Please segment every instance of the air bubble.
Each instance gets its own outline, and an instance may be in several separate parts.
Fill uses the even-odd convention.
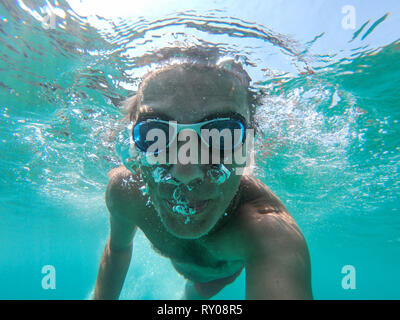
[[[176,187],[173,193],[173,198],[176,202],[180,204],[185,204],[185,206],[188,202],[187,199],[184,198],[184,195],[182,189],[182,185]]]
[[[168,171],[168,170],[162,167],[157,167],[153,170],[152,175],[155,182],[156,183],[167,183],[176,185],[180,185],[179,184],[172,176]]]
[[[152,203],[150,196],[147,200],[146,205],[146,207],[151,207],[153,205],[153,201]]]
[[[161,167],[158,167],[153,170],[152,175],[155,182],[155,183],[159,183],[163,181],[164,180],[167,173],[167,171],[166,169]]]
[[[217,167],[219,168],[212,168],[207,171],[207,176],[210,178],[211,182],[219,185],[223,183],[228,179],[229,179],[231,172],[222,164],[221,164]]]
[[[149,192],[148,187],[148,186],[146,183],[145,185],[139,188],[139,189],[141,192],[143,196],[149,195],[148,194],[148,190]]]
[[[187,215],[191,215],[197,212],[195,210],[191,208],[186,205],[175,205],[177,206],[173,206],[173,212],[178,213],[182,215],[189,216]]]

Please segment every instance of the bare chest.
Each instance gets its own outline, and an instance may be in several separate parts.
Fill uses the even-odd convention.
[[[193,281],[209,281],[231,275],[240,269],[242,262],[229,254],[229,250],[226,250],[226,245],[221,241],[215,240],[211,242],[207,242],[196,239],[195,240],[181,239],[175,237],[166,231],[155,212],[146,218],[138,225],[151,243],[154,250],[161,255],[170,259],[176,270],[185,277]]]

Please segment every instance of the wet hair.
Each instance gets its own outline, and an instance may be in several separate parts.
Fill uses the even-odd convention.
[[[209,48],[193,47],[191,48],[168,48],[143,57],[142,61],[146,62],[150,61],[157,62],[157,66],[145,74],[140,83],[136,94],[130,97],[124,101],[123,108],[126,115],[126,120],[135,122],[138,107],[143,98],[143,92],[150,80],[155,78],[160,74],[178,67],[185,69],[200,71],[215,70],[224,75],[230,75],[237,79],[247,94],[247,101],[250,113],[250,126],[255,123],[254,117],[257,107],[261,104],[262,94],[250,86],[251,79],[240,63],[231,58],[223,58],[219,52],[214,48]],[[140,66],[140,60],[136,62]]]

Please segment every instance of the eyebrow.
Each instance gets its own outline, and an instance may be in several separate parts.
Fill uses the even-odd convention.
[[[171,121],[173,120],[172,117],[162,113],[154,111],[147,111],[139,114],[137,118],[137,121],[143,121],[149,119],[158,119],[162,120]]]

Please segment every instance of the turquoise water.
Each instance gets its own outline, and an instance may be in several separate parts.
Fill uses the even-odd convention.
[[[353,27],[342,11],[349,1],[247,1],[245,6],[238,1],[157,1],[126,6],[126,2],[112,1],[112,6],[97,1],[5,1],[0,2],[0,257],[0,299],[87,299],[93,288],[102,251],[108,235],[108,216],[104,201],[108,170],[118,165],[113,135],[119,127],[120,102],[135,91],[140,78],[157,56],[153,53],[161,48],[184,43],[218,47],[221,51],[242,61],[253,80],[254,87],[269,93],[256,115],[261,129],[257,147],[255,175],[264,181],[283,201],[303,231],[311,253],[314,297],[318,299],[400,299],[400,289],[399,144],[400,108],[398,98],[400,83],[400,5],[395,1],[350,1],[356,15]],[[140,231],[135,239],[131,266],[121,295],[121,299],[178,299],[182,294],[184,282],[167,260],[155,254]],[[225,299],[244,299],[244,272],[236,281],[215,297]],[[342,288],[342,268],[350,264],[356,269],[356,288],[347,290]],[[56,288],[45,290],[42,286],[42,268],[50,264],[56,269]]]

